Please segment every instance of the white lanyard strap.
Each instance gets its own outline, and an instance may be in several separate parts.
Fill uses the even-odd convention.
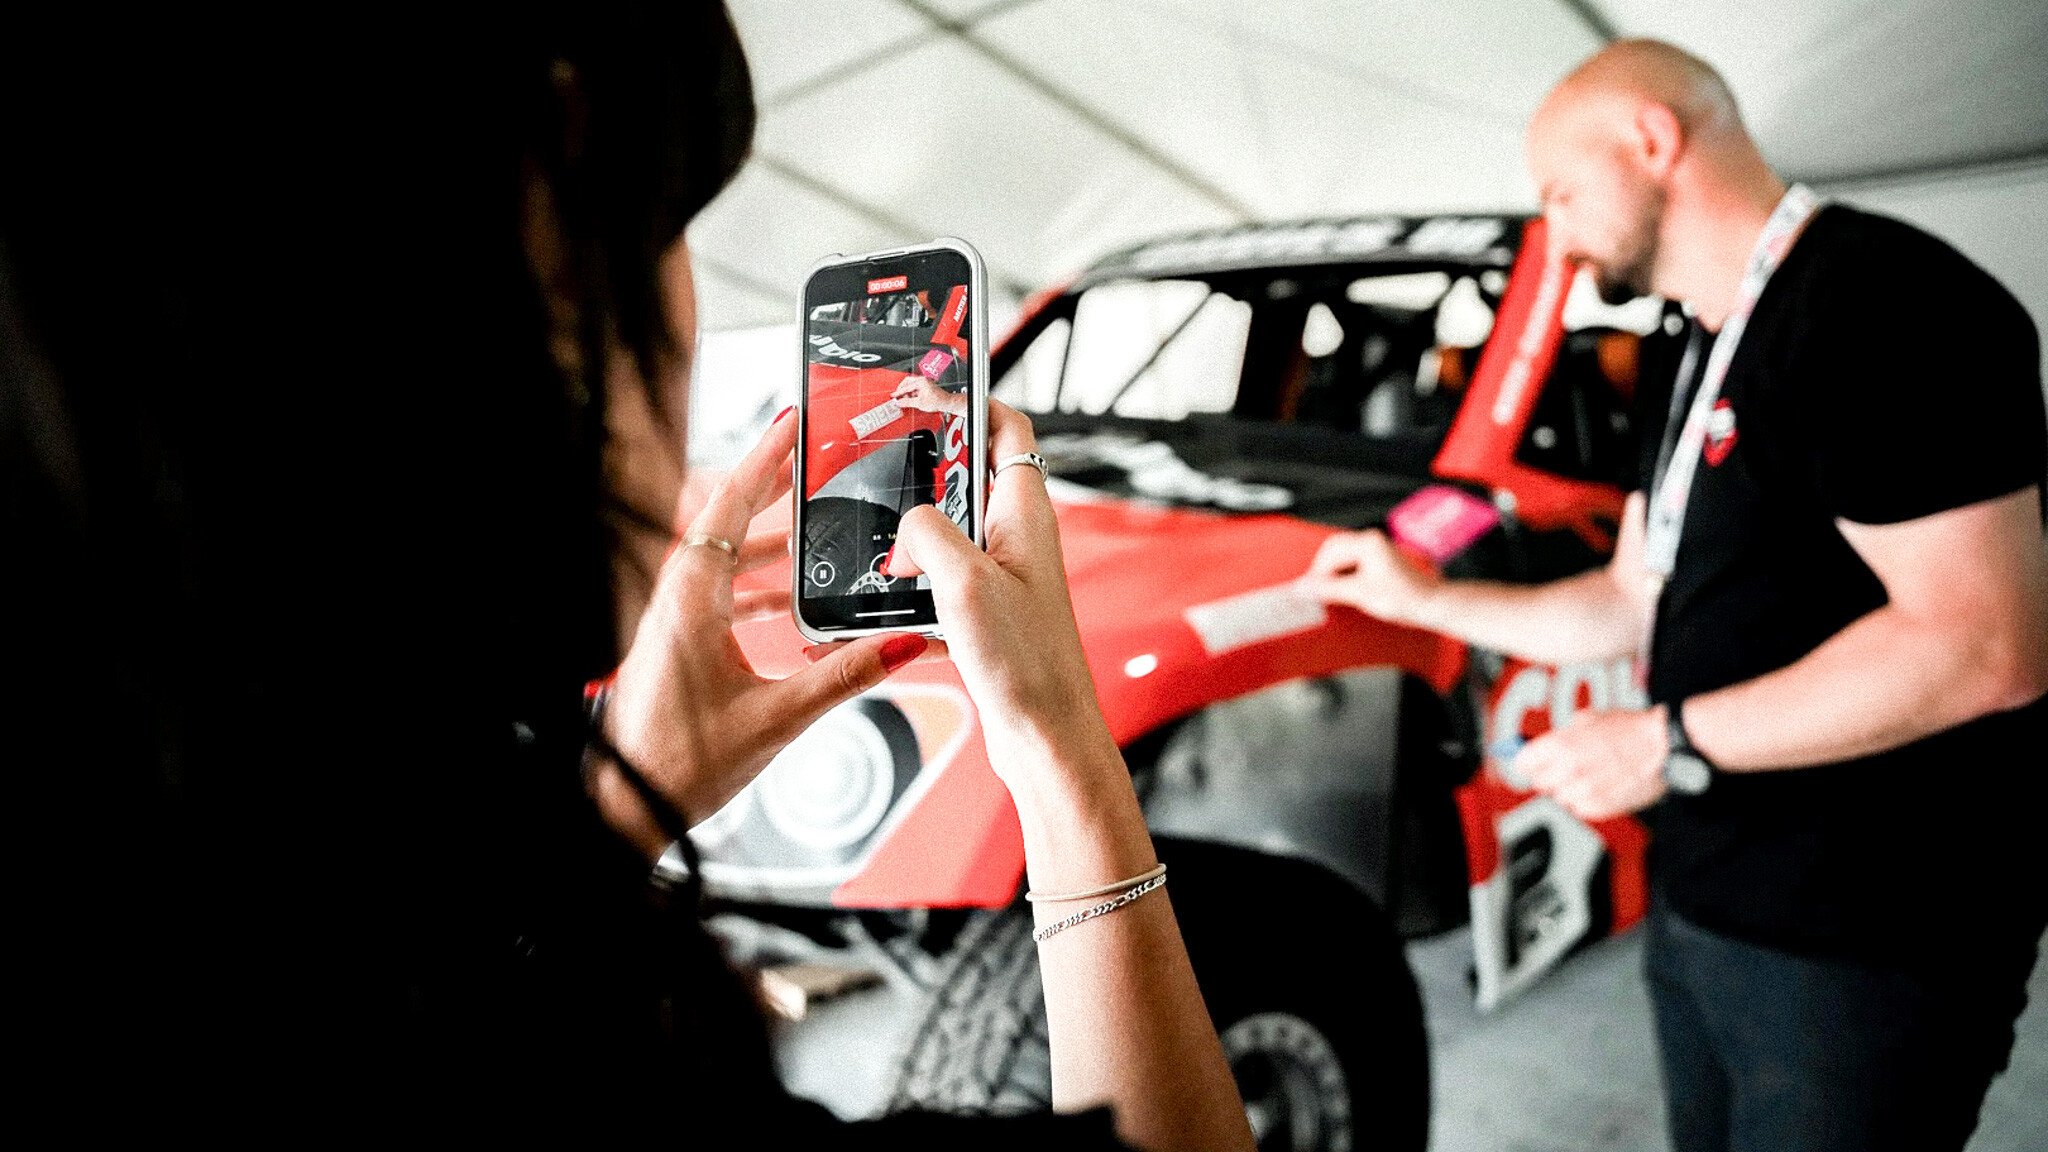
[[[1685,517],[1708,426],[1730,364],[1757,301],[1806,222],[1821,205],[1820,199],[1803,184],[1790,187],[1765,225],[1752,251],[1734,303],[1709,355],[1683,427],[1663,474],[1655,479],[1649,502],[1643,558],[1657,590],[1674,570]],[[1695,357],[1687,355],[1676,385],[1683,388]]]

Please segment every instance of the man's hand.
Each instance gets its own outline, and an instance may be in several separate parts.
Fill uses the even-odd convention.
[[[1513,773],[1584,821],[1594,821],[1635,812],[1659,801],[1667,790],[1663,770],[1669,748],[1666,710],[1661,706],[1641,711],[1579,712],[1567,728],[1546,734],[1525,746],[1512,763]]]
[[[1324,542],[1298,584],[1306,593],[1326,602],[1345,604],[1382,619],[1400,623],[1418,623],[1424,603],[1442,582],[1441,576],[1400,552],[1382,531],[1370,530],[1333,536]]]

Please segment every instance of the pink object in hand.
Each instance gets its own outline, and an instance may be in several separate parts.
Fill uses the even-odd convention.
[[[920,360],[917,370],[920,374],[935,382],[952,364],[954,357],[950,352],[939,350],[931,350]]]
[[[1435,485],[1422,489],[1398,504],[1389,514],[1388,525],[1389,534],[1395,542],[1425,554],[1434,562],[1441,565],[1467,548],[1499,522],[1499,514],[1492,505],[1458,489]]]

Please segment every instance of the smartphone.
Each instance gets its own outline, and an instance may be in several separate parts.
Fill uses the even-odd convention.
[[[933,504],[977,546],[985,546],[983,514],[987,483],[987,353],[984,264],[965,241],[945,237],[930,243],[855,256],[830,255],[812,268],[802,291],[800,321],[799,442],[795,462],[793,599],[798,630],[809,640],[823,642],[897,630],[940,635],[927,577],[895,578],[883,571],[903,516],[919,504]]]

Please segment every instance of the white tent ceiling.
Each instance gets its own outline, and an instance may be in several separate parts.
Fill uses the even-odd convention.
[[[1210,224],[1375,212],[1533,208],[1520,153],[1523,125],[1550,85],[1614,35],[1661,36],[1699,53],[1723,70],[1772,163],[1785,175],[1839,187],[1993,163],[2048,164],[2048,0],[828,0],[729,0],[755,75],[761,119],[753,161],[691,230],[704,327],[713,330],[789,321],[801,275],[816,258],[954,233],[977,243],[1013,300],[1132,240]]]

